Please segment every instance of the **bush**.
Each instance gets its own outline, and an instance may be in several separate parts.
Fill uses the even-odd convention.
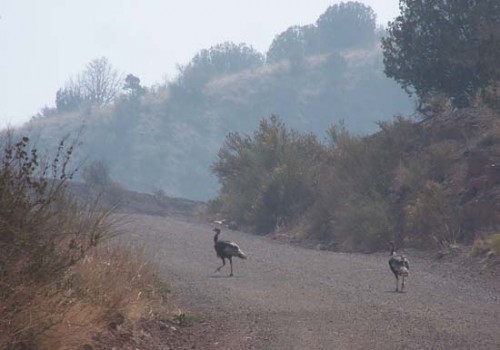
[[[486,238],[482,236],[476,237],[476,239],[474,240],[470,254],[472,256],[483,256],[486,254],[490,253],[490,252],[496,256],[500,256],[500,233],[496,233]]]
[[[62,292],[69,290],[67,274],[101,240],[112,235],[112,224],[108,212],[99,210],[95,206],[87,207],[78,205],[65,191],[66,182],[73,177],[77,169],[70,169],[70,161],[75,143],[68,144],[67,140],[62,140],[53,159],[41,159],[35,147],[31,146],[27,137],[21,137],[18,142],[13,141],[12,135],[8,134],[3,141],[3,151],[0,161],[0,313],[3,317],[0,321],[0,348],[30,347],[40,335],[45,334],[61,321],[61,314],[55,311],[72,300]]]
[[[490,245],[488,241],[488,240],[481,236],[474,238],[470,255],[474,257],[482,256],[487,253],[490,249]]]
[[[312,202],[313,185],[311,180],[317,168],[318,160],[322,155],[322,147],[312,135],[301,135],[292,130],[287,130],[281,120],[277,117],[273,117],[261,121],[259,129],[254,133],[253,137],[247,137],[234,133],[227,136],[225,143],[218,153],[218,160],[213,164],[212,169],[222,185],[218,200],[212,202],[210,206],[211,210],[219,209],[225,216],[244,224],[252,226],[260,233],[267,233],[273,231],[278,223],[289,223],[298,220]]]
[[[329,144],[321,144],[314,138],[287,130],[278,117],[263,121],[253,138],[234,134],[229,135],[213,168],[222,185],[219,197],[210,203],[210,209],[257,228],[259,232],[267,233],[284,224],[301,231],[304,237],[336,243],[340,249],[370,251],[385,247],[388,240],[393,240],[400,246],[405,244],[425,248],[469,242],[479,212],[484,207],[468,208],[464,204],[463,179],[465,165],[463,143],[452,138],[443,139],[443,127],[432,129],[425,123],[414,123],[408,119],[397,116],[393,122],[379,122],[381,132],[363,138],[350,134],[342,123],[331,127],[327,132]],[[499,128],[494,124],[477,139],[489,147],[495,145]],[[492,171],[488,184],[493,186],[497,179]]]
[[[490,238],[491,245],[491,249],[496,256],[500,257],[500,233],[495,233],[497,234],[493,234]]]
[[[410,238],[414,244],[425,247],[430,247],[436,245],[448,245],[455,244],[461,240],[463,234],[460,219],[460,211],[457,199],[449,192],[446,187],[433,181],[428,181],[422,191],[418,193],[416,198],[405,208],[406,215],[407,229],[410,234]]]
[[[354,250],[361,250],[367,252],[375,251],[385,246],[385,243],[390,240],[392,231],[388,213],[387,202],[379,196],[367,197],[348,201],[345,205],[338,208],[335,213],[334,218],[336,225],[337,236],[340,240],[340,244],[343,250],[351,251]]]
[[[500,110],[500,82],[496,81],[487,85],[481,92],[481,98],[485,105],[489,106],[491,108],[498,110]]]
[[[394,171],[399,162],[401,153],[409,139],[408,135],[411,130],[411,126],[404,118],[397,118],[394,123],[381,123],[382,132],[375,137],[364,138],[351,135],[342,124],[333,126],[328,132],[331,144],[328,150],[328,156],[320,171],[318,184],[314,199],[315,205],[309,215],[320,221],[312,226],[322,230],[322,235],[330,240],[335,240],[343,250],[354,250],[373,251],[385,245],[387,240],[394,238],[393,216],[389,194]]]
[[[429,172],[428,176],[436,181],[440,182],[444,180],[447,174],[450,170],[452,168],[452,164],[456,161],[458,152],[460,148],[456,142],[447,140],[440,142],[436,142],[429,145],[428,150],[426,157],[426,161],[429,165]]]

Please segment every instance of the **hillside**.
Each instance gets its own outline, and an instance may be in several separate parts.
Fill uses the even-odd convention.
[[[196,94],[180,91],[174,86],[160,87],[149,92],[133,105],[124,102],[108,107],[52,115],[34,119],[18,130],[38,141],[41,148],[48,148],[70,132],[74,135],[83,130],[80,140],[83,144],[78,151],[81,159],[86,158],[102,160],[108,163],[113,177],[128,188],[150,193],[161,188],[172,196],[203,200],[213,197],[218,187],[210,172],[210,167],[226,135],[231,132],[251,133],[262,118],[278,114],[292,127],[302,132],[314,132],[321,138],[326,130],[332,123],[344,120],[349,129],[356,133],[365,134],[376,131],[376,122],[389,119],[395,114],[406,113],[411,109],[408,99],[397,85],[383,76],[380,49],[370,49],[336,56],[339,73],[327,73],[328,57],[309,57],[307,66],[298,73],[292,72],[289,62],[285,61],[260,68],[217,77],[208,81],[201,93]]]
[[[80,146],[75,161],[98,160],[108,164],[113,178],[124,186],[133,190],[150,193],[161,190],[170,196],[204,201],[214,197],[220,188],[210,170],[227,135],[233,132],[251,134],[263,119],[277,114],[292,128],[303,133],[314,133],[320,139],[325,138],[325,131],[333,124],[343,120],[346,127],[356,135],[367,135],[377,130],[377,122],[390,119],[395,115],[410,113],[413,107],[410,99],[396,83],[385,76],[380,41],[385,32],[376,26],[376,16],[371,8],[356,1],[329,6],[314,24],[290,27],[276,36],[266,53],[260,53],[247,44],[221,43],[200,51],[188,62],[180,65],[178,76],[169,81],[149,87],[141,86],[139,77],[129,74],[111,104],[82,93],[83,88],[71,80],[55,94],[56,106],[46,108],[17,131],[38,141],[38,148],[50,151],[62,137],[79,135]],[[104,57],[90,62],[86,69],[106,68],[118,74]],[[79,76],[83,77],[93,72],[83,71]]]
[[[449,148],[449,153],[439,166],[443,166],[443,181],[450,190],[450,194],[457,197],[463,217],[464,231],[473,232],[478,235],[497,230],[500,224],[500,116],[498,112],[485,108],[471,108],[442,114],[435,120],[424,120],[420,124],[423,134],[427,134],[427,139],[434,139],[443,150]],[[436,152],[436,143],[428,142],[423,151],[430,152]],[[446,170],[446,161],[451,162],[450,166]],[[415,155],[410,152],[407,156]]]
[[[415,123],[408,137],[401,162],[394,171],[389,194],[395,210],[400,213],[393,218],[398,222],[397,227],[404,233],[400,235],[400,239],[429,247],[436,246],[446,247],[458,243],[479,243],[491,234],[497,233],[500,225],[500,113],[483,106],[463,109],[443,111],[434,116]]]

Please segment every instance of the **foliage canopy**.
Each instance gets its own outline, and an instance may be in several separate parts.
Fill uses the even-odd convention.
[[[234,73],[245,69],[256,68],[262,65],[264,61],[264,56],[250,46],[243,44],[237,44],[230,42],[224,42],[224,43],[213,46],[208,49],[204,49],[197,53],[187,65],[180,67],[180,74],[178,80],[178,85],[182,87],[191,89],[202,87],[210,79],[218,75]]]
[[[400,15],[393,22],[389,23],[388,34],[382,41],[386,74],[396,80],[409,93],[415,92],[419,97],[424,98],[436,93],[443,93],[452,100],[455,105],[460,107],[469,105],[471,99],[476,93],[492,84],[497,84],[500,79],[500,70],[497,65],[500,60],[500,3],[496,0],[432,0],[400,0]]]

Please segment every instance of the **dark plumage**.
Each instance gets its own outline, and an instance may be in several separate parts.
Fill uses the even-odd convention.
[[[407,258],[403,255],[397,255],[394,249],[394,243],[389,241],[390,249],[390,255],[389,264],[390,268],[394,275],[396,279],[396,292],[399,291],[399,278],[401,277],[402,281],[401,290],[402,292],[404,289],[404,278],[409,276],[409,262]]]
[[[218,236],[221,231],[217,228],[212,229],[217,233],[214,236],[214,247],[218,257],[222,259],[222,265],[215,270],[217,273],[225,264],[225,259],[228,259],[230,263],[231,271],[229,276],[233,276],[232,257],[238,257],[242,259],[247,259],[246,255],[244,254],[236,243],[230,241],[226,241],[218,240]]]

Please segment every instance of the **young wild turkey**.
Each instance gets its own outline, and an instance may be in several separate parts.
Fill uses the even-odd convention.
[[[401,289],[402,292],[404,289],[404,278],[409,276],[409,262],[407,258],[403,255],[397,255],[394,249],[394,242],[389,242],[390,248],[390,254],[389,265],[391,270],[394,274],[396,279],[396,292],[399,291],[399,276],[402,280]]]
[[[246,259],[246,256],[241,250],[237,244],[233,242],[227,241],[218,240],[218,236],[221,232],[219,228],[215,228],[212,230],[216,232],[214,239],[214,247],[218,257],[222,259],[222,265],[215,270],[217,273],[221,268],[225,266],[225,259],[228,259],[230,263],[231,271],[229,276],[233,276],[232,257],[238,257],[242,259]]]

